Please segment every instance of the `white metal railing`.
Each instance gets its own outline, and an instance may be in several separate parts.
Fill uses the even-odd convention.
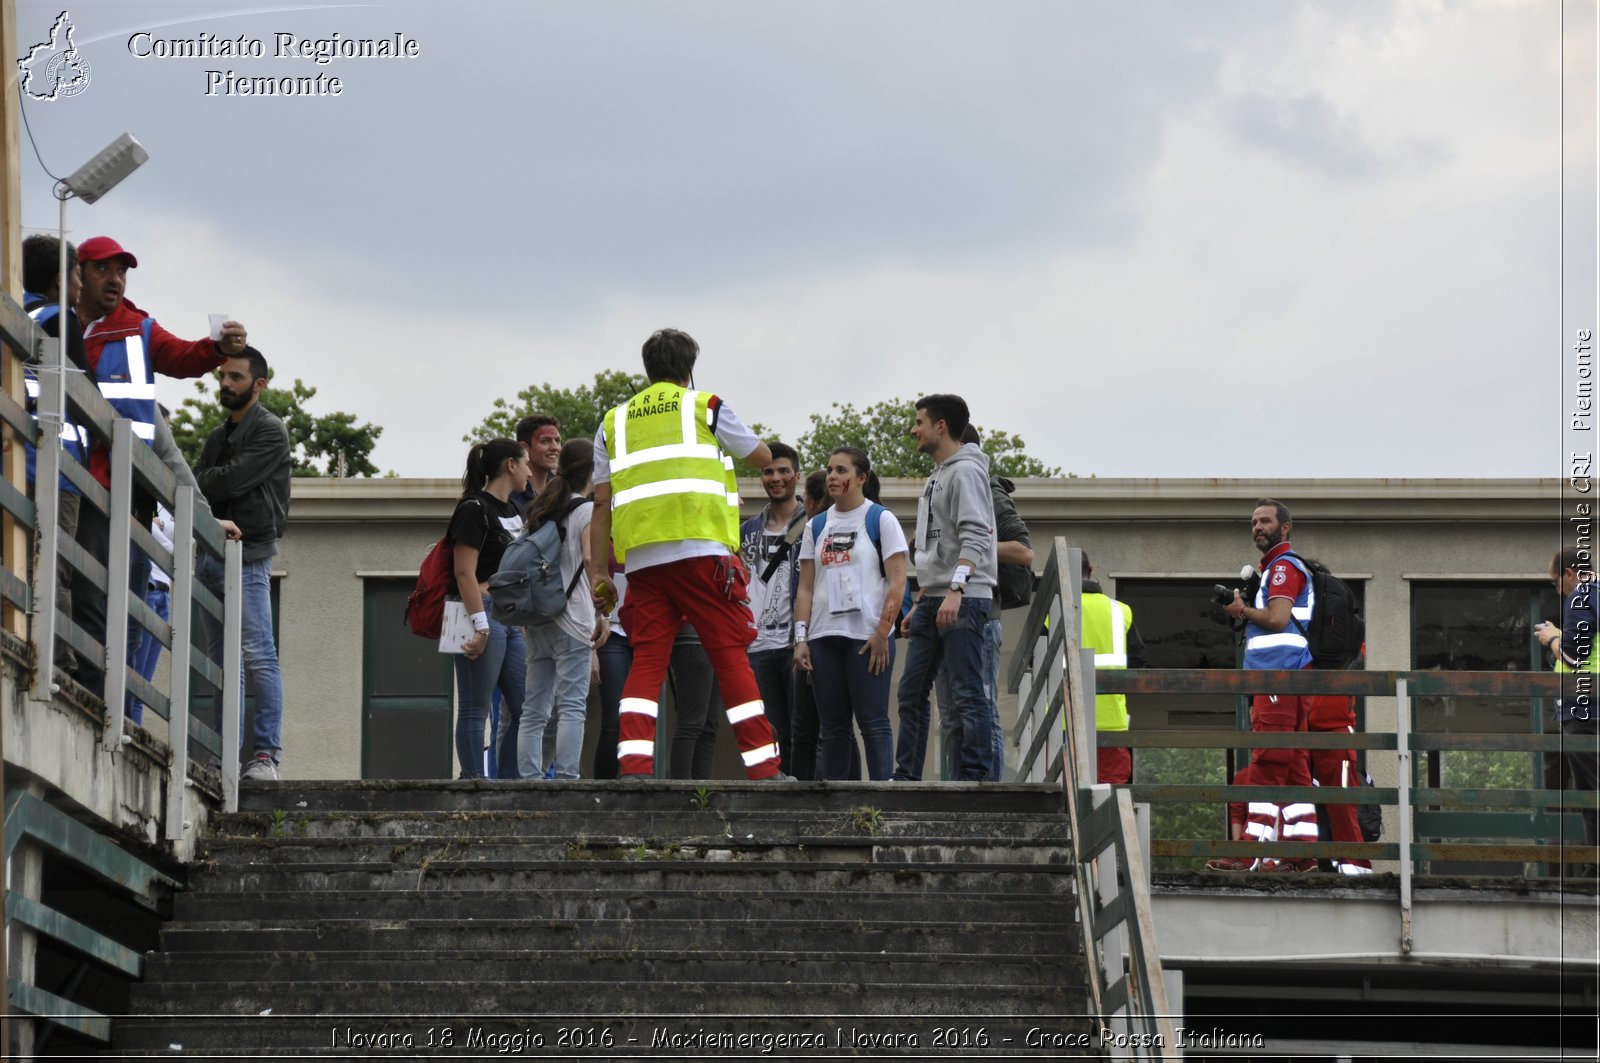
[[[1019,750],[1017,780],[1043,784],[1061,783],[1065,810],[1071,821],[1079,916],[1086,948],[1091,1006],[1100,1018],[1104,1045],[1117,1058],[1178,1059],[1181,1053],[1155,939],[1148,870],[1132,800],[1126,791],[1094,786],[1093,651],[1080,648],[1081,551],[1056,536],[1009,672],[1009,685],[1019,698],[1018,721],[1012,738]]]
[[[0,489],[0,506],[36,533],[38,560],[29,579],[25,559],[11,559],[0,577],[0,594],[30,615],[30,640],[37,661],[29,700],[48,703],[60,690],[55,674],[57,639],[104,669],[105,720],[100,743],[110,751],[123,745],[126,695],[131,694],[169,722],[170,770],[165,837],[177,841],[190,821],[189,742],[193,740],[219,758],[224,809],[237,808],[241,686],[242,548],[229,540],[194,487],[180,480],[78,370],[65,361],[62,343],[45,335],[10,297],[0,292],[0,339],[30,362],[41,379],[36,422],[13,395],[0,393],[0,418],[19,441],[39,444],[32,500],[7,482]],[[99,643],[57,607],[58,559],[86,577],[107,598],[105,641]],[[93,507],[108,520],[110,548],[104,565],[62,532],[59,519],[60,478],[64,476],[80,491],[83,506]],[[172,576],[171,622],[161,620],[129,586],[132,545]],[[81,462],[65,458],[59,427],[69,419],[110,449],[111,489],[100,486]],[[129,664],[130,622],[151,633],[172,653],[166,684],[145,681]],[[133,518],[135,490],[147,492],[175,516],[174,550],[167,550]],[[190,714],[191,693],[196,675],[222,691],[222,735]],[[223,628],[222,660],[195,651],[191,618],[195,606]],[[220,600],[195,578],[197,549],[224,561],[224,598]]]

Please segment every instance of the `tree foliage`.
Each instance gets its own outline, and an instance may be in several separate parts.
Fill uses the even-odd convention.
[[[642,374],[630,374],[617,370],[604,370],[597,373],[593,384],[567,389],[556,388],[548,384],[533,385],[519,391],[513,403],[499,397],[494,401],[490,415],[468,435],[463,437],[464,442],[474,443],[495,438],[514,439],[516,426],[523,418],[536,413],[553,416],[560,422],[563,439],[594,438],[606,411],[621,404],[650,385]],[[759,437],[765,439],[771,434],[762,423],[746,421],[747,426]],[[738,471],[744,475],[758,475],[759,471],[739,462]]]
[[[269,385],[260,396],[261,405],[284,421],[290,438],[294,477],[341,476],[372,477],[380,472],[370,459],[383,427],[368,423],[358,424],[353,414],[337,412],[316,416],[304,408],[317,392],[297,378],[289,389],[272,388],[269,370]],[[223,423],[227,413],[203,379],[194,384],[199,397],[187,397],[170,418],[174,438],[191,466],[198,462],[209,434]]]
[[[932,471],[932,459],[918,451],[908,432],[915,419],[915,400],[891,398],[858,410],[854,404],[834,402],[827,413],[810,413],[810,427],[795,443],[805,469],[824,468],[829,455],[836,446],[851,445],[866,451],[880,476],[927,477]],[[1060,469],[1049,466],[1025,453],[1025,440],[1013,434],[991,431],[975,425],[994,473],[1010,477],[1064,476]]]
[[[496,438],[515,439],[515,425],[525,417],[537,413],[553,416],[560,422],[563,439],[592,438],[598,429],[602,417],[607,410],[622,403],[647,386],[648,382],[642,374],[631,374],[616,370],[604,370],[596,374],[594,384],[564,390],[544,383],[519,390],[514,401],[495,399],[489,416],[469,434],[463,437],[463,442],[474,443]]]

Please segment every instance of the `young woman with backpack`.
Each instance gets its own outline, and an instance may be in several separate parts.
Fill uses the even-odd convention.
[[[525,661],[522,634],[518,628],[500,624],[491,617],[487,579],[496,572],[506,548],[522,525],[521,515],[510,497],[526,485],[531,474],[527,451],[515,440],[495,439],[472,447],[467,458],[462,495],[452,516],[446,538],[451,548],[453,574],[446,598],[460,600],[475,632],[454,659],[459,703],[455,739],[461,778],[484,777],[484,729],[494,689],[500,690],[505,712],[515,713],[524,700]],[[496,748],[496,762],[503,778],[513,763],[509,749]],[[514,721],[501,731],[506,737],[496,744],[505,748],[516,731]]]
[[[899,619],[906,584],[908,545],[898,521],[887,509],[867,498],[864,491],[872,471],[868,455],[855,447],[839,447],[830,454],[826,486],[834,505],[808,522],[802,542],[800,583],[794,610],[796,668],[812,674],[819,721],[818,779],[844,779],[849,769],[850,722],[853,716],[864,740],[867,774],[871,780],[888,780],[893,773],[893,738],[887,714],[893,657],[892,636]]]
[[[594,505],[584,497],[590,491],[594,462],[593,443],[587,439],[572,439],[562,447],[557,467],[528,510],[528,529],[535,530],[548,521],[556,521],[561,532],[560,585],[568,589],[564,610],[552,620],[527,628],[526,696],[522,706],[517,752],[518,774],[525,779],[544,778],[546,767],[546,731],[555,727],[555,742],[551,759],[555,779],[578,779],[584,737],[587,696],[592,678],[598,678],[597,648],[605,642],[610,631],[605,617],[597,615],[585,571],[590,554],[589,529]]]

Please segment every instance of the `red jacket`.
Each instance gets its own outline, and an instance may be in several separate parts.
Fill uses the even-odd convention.
[[[146,361],[147,371],[180,378],[200,377],[219,367],[226,359],[209,338],[193,341],[184,341],[174,336],[153,321]],[[84,351],[90,368],[97,373],[102,351],[106,343],[137,334],[147,314],[125,298],[110,314],[88,326],[89,330],[84,338]],[[109,449],[97,438],[91,445],[89,471],[102,486],[109,487]]]

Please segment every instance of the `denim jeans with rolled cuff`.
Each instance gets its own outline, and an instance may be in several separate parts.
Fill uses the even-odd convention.
[[[281,749],[281,724],[283,708],[283,684],[276,646],[273,640],[270,585],[272,559],[269,557],[242,565],[242,622],[241,653],[244,674],[240,676],[242,695],[245,676],[249,677],[255,696],[252,748],[255,754],[269,753],[276,763]],[[224,596],[225,570],[222,560],[203,554],[197,559],[196,575],[200,582],[221,600]],[[209,653],[214,660],[221,661],[223,635],[220,623],[201,610],[200,615],[205,628]],[[222,693],[218,690],[213,717],[220,733],[222,713]],[[243,700],[241,696],[241,726],[243,718]]]
[[[991,717],[993,758],[993,769],[991,777],[994,781],[1003,781],[1005,776],[1005,750],[1007,738],[998,718],[999,675],[1003,629],[1001,620],[992,614],[985,632],[985,690],[995,714]],[[954,709],[954,696],[949,683],[947,670],[941,668],[935,684],[935,693],[939,716],[942,779],[954,781],[959,775],[958,736],[960,719]]]
[[[511,706],[521,707],[525,696],[526,657],[521,628],[498,623],[490,612],[488,641],[482,654],[474,661],[461,654],[453,654],[458,696],[458,705],[455,739],[458,764],[462,778],[481,778],[485,776],[485,728],[493,690],[498,688],[502,696],[502,715]],[[490,595],[484,596],[485,610],[489,611]],[[504,767],[507,759],[497,756],[497,763]],[[506,735],[514,742],[515,731]],[[515,777],[514,772],[502,777]]]

